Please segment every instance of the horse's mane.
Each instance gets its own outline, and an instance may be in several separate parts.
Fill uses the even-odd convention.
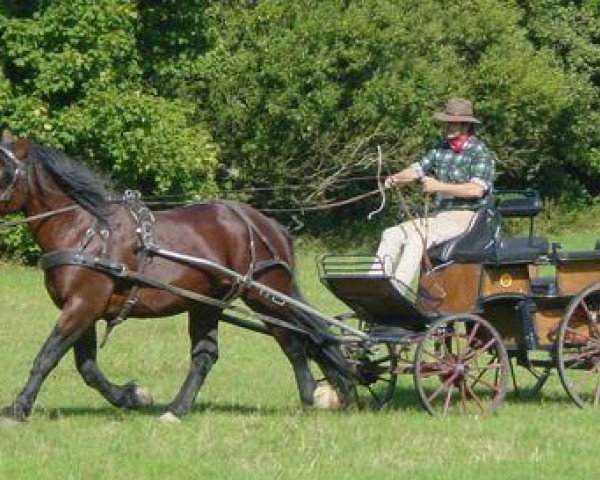
[[[29,149],[29,155],[32,160],[39,162],[59,186],[69,196],[85,209],[103,222],[107,222],[108,207],[110,203],[110,198],[114,196],[108,180],[91,171],[84,163],[73,160],[65,154],[50,147],[31,142]]]

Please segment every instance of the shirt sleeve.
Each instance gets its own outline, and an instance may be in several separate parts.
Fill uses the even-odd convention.
[[[415,169],[420,177],[430,174],[434,172],[434,168],[436,148],[432,148],[422,157],[420,161],[412,164],[411,167]]]
[[[469,181],[478,185],[479,185],[487,191],[490,191],[493,185],[495,173],[495,159],[492,153],[484,144],[479,145],[473,150],[470,171],[470,176]]]

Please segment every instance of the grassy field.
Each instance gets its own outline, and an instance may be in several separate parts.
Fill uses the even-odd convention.
[[[436,479],[525,479],[550,478],[589,479],[600,468],[600,412],[579,410],[569,402],[557,379],[553,377],[539,398],[524,402],[511,393],[496,417],[483,419],[473,417],[429,418],[419,406],[409,377],[402,379],[391,406],[383,411],[324,412],[301,408],[288,362],[270,338],[224,325],[221,334],[221,357],[200,394],[196,408],[181,424],[163,424],[157,420],[184,377],[188,364],[185,316],[159,320],[131,320],[119,327],[99,357],[103,369],[115,382],[134,379],[151,390],[156,406],[146,410],[133,412],[115,409],[82,383],[69,354],[47,380],[28,424],[0,428],[0,479],[147,479],[384,479],[401,478]],[[0,402],[5,405],[17,394],[26,378],[33,358],[54,322],[58,313],[46,295],[39,270],[0,264]],[[300,252],[300,280],[310,302],[329,312],[344,310],[319,284],[314,269],[314,248]],[[583,234],[566,240],[566,247],[591,249],[596,237]],[[531,380],[521,371],[521,380],[526,383]]]

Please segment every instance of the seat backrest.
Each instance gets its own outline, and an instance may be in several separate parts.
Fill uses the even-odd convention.
[[[433,263],[444,263],[462,255],[478,255],[485,256],[485,251],[492,248],[495,240],[499,236],[500,221],[498,213],[492,206],[494,200],[490,200],[476,211],[466,231],[462,234],[429,250],[429,256]]]

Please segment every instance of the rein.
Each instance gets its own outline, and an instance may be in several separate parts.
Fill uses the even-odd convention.
[[[355,203],[369,197],[381,194],[379,188],[374,190],[345,199],[340,201],[311,206],[294,208],[283,208],[279,209],[273,208],[267,208],[259,209],[260,211],[268,213],[283,212],[299,212],[320,211]]]
[[[0,222],[0,232],[5,232],[16,226],[27,223],[29,222],[46,218],[63,213],[73,210],[80,206],[76,204],[74,204],[69,206],[49,211],[39,214],[31,216],[16,220],[4,222]]]

